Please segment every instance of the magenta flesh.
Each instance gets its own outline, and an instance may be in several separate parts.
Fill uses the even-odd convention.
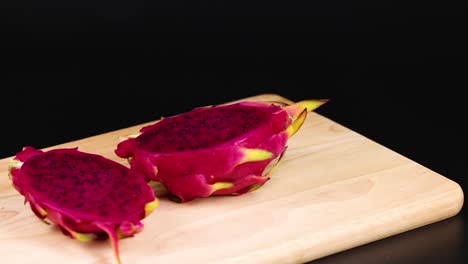
[[[16,166],[11,167],[10,173],[15,187],[30,203],[32,209],[38,217],[42,219],[46,218],[58,225],[64,233],[80,240],[89,240],[106,234],[111,238],[117,259],[119,262],[117,238],[119,233],[125,236],[130,236],[142,230],[143,225],[140,221],[146,214],[147,205],[157,203],[152,190],[146,182],[144,176],[120,164],[97,155],[81,152],[76,149],[57,149],[46,152],[38,151],[28,146],[15,156]]]
[[[137,140],[139,146],[144,150],[156,153],[168,153],[182,151],[191,151],[215,146],[236,138],[254,129],[262,123],[268,121],[268,113],[263,108],[251,107],[242,107],[240,104],[227,107],[200,108],[185,114],[166,119],[152,127],[143,128],[143,134]]]

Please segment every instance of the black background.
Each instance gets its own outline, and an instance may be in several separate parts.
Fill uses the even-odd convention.
[[[467,98],[461,94],[467,87],[467,9],[462,2],[393,1],[355,2],[338,0],[320,1],[173,1],[132,1],[122,4],[111,1],[13,1],[0,2],[1,49],[0,109],[3,116],[0,143],[0,158],[12,156],[25,145],[41,148],[153,120],[192,109],[197,106],[215,104],[263,93],[276,93],[293,100],[312,98],[330,98],[331,102],[316,111],[458,182],[465,188],[467,183],[463,166],[466,156],[465,109]],[[463,263],[462,249],[466,246],[464,211],[454,218],[323,259],[318,263],[412,263],[418,261],[429,263]]]

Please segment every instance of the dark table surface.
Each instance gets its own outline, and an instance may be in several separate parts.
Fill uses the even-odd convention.
[[[467,86],[467,43],[465,39],[467,10],[461,3],[382,1],[358,4],[347,1],[258,2],[194,1],[133,1],[124,5],[106,1],[72,3],[62,1],[0,2],[3,69],[0,73],[0,108],[3,118],[0,140],[0,159],[13,155],[25,145],[41,148],[146,122],[192,109],[197,106],[215,104],[263,93],[277,93],[293,100],[309,98],[329,98],[333,100],[316,111],[362,134],[457,182],[466,190],[467,182],[465,175],[466,144],[465,111],[467,98],[461,93]],[[463,248],[467,247],[465,214],[463,209],[456,217],[321,259],[316,263],[466,263]]]

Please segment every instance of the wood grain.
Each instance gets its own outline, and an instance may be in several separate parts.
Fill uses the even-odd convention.
[[[120,241],[123,263],[290,263],[305,262],[441,220],[457,214],[463,206],[463,192],[458,184],[316,113],[311,113],[302,128],[289,142],[289,147],[281,165],[273,174],[271,180],[256,192],[237,197],[215,197],[197,200],[184,204],[173,203],[163,196],[160,207],[144,221],[145,230],[134,237]],[[56,263],[115,263],[108,241],[82,243],[64,236],[54,226],[48,226],[37,220],[27,205],[23,205],[23,199],[12,186],[7,176],[8,158],[0,161],[0,248],[3,263],[35,263],[39,262]],[[54,147],[73,147],[78,146],[80,150],[100,154],[125,164],[124,160],[117,158],[113,152],[120,136],[137,132],[142,125],[132,127],[60,145]],[[287,100],[279,96],[270,94],[248,98],[252,100]],[[164,194],[162,188],[157,194]]]

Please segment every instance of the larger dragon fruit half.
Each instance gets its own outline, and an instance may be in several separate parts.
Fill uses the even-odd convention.
[[[160,182],[174,195],[180,198],[181,202],[186,202],[198,197],[206,197],[212,195],[224,195],[231,194],[238,195],[255,190],[268,180],[272,171],[277,166],[267,166],[271,163],[276,162],[285,150],[288,139],[300,128],[308,113],[328,100],[309,100],[290,105],[280,105],[270,102],[243,102],[227,105],[198,108],[186,113],[163,119],[152,125],[142,128],[139,134],[128,137],[119,144],[115,152],[118,156],[129,159],[131,168],[146,175],[148,179]]]
[[[118,239],[134,235],[142,230],[143,226],[140,220],[154,210],[158,203],[151,188],[147,183],[143,175],[133,171],[120,164],[98,155],[81,152],[76,149],[58,149],[45,152],[37,150],[31,147],[25,147],[22,151],[16,154],[9,168],[10,175],[14,186],[25,198],[25,202],[29,202],[32,210],[39,218],[47,223],[47,219],[59,226],[63,233],[81,241],[88,241],[98,238],[108,236],[111,240],[117,262],[120,263],[118,244]]]

